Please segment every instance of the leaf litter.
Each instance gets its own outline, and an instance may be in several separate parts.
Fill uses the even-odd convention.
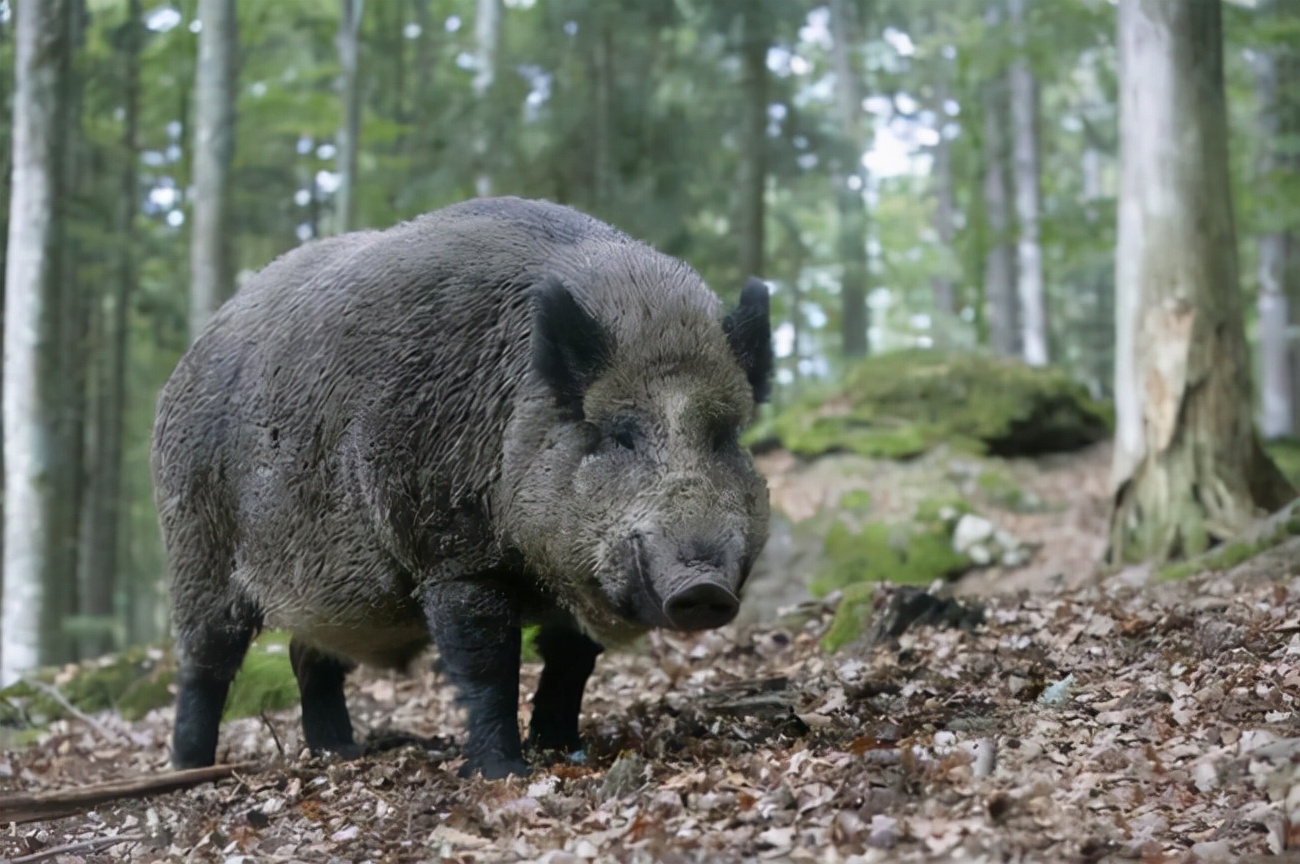
[[[832,656],[818,648],[833,611],[828,601],[807,602],[772,623],[691,635],[654,633],[639,652],[609,653],[600,659],[584,700],[582,758],[537,767],[529,778],[458,780],[463,719],[448,685],[428,669],[408,676],[361,671],[347,685],[358,736],[405,733],[425,739],[347,763],[303,754],[296,709],[223,724],[220,761],[258,764],[222,782],[149,798],[114,801],[77,817],[9,826],[0,833],[0,856],[22,861],[365,862],[812,862],[1163,862],[1300,860],[1300,558],[1292,545],[1227,571],[1151,586],[1129,571],[1101,580],[1089,576],[1094,549],[1081,550],[1101,513],[1088,502],[1087,516],[1047,513],[1055,527],[1038,535],[1061,578],[1038,579],[1037,590],[933,597],[909,588],[880,586],[867,636]],[[57,721],[36,746],[0,754],[0,795],[71,787],[166,770],[173,711],[163,708],[132,724],[111,713]],[[526,663],[520,708],[525,723],[540,667]],[[1043,480],[1077,490],[1065,470]],[[1016,532],[1034,537],[1028,520]]]

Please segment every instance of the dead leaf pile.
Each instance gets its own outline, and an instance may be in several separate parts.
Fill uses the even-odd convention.
[[[460,720],[449,690],[432,672],[407,678],[361,673],[349,688],[358,732],[398,730],[444,738],[347,763],[300,758],[296,710],[224,726],[222,761],[259,760],[264,769],[213,785],[141,800],[122,800],[81,816],[10,827],[0,839],[0,853],[18,861],[450,861],[639,862],[746,861],[873,862],[946,861],[1229,861],[1300,849],[1300,576],[1291,571],[1262,576],[1226,573],[1140,590],[1116,580],[1079,590],[983,600],[984,623],[971,630],[914,626],[895,639],[828,657],[816,647],[830,610],[814,603],[770,627],[687,636],[654,634],[646,651],[602,657],[584,703],[585,761],[540,768],[527,778],[496,782],[456,779]],[[109,715],[60,722],[39,746],[0,755],[0,792],[29,792],[165,770],[171,711],[160,711],[133,725]]]

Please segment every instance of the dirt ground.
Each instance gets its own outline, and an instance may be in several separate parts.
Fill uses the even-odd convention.
[[[1300,861],[1300,540],[1294,539],[1230,571],[1157,585],[1140,569],[1101,579],[1094,573],[1105,515],[1105,452],[1094,451],[1075,458],[1015,467],[1019,478],[1057,508],[1014,518],[1017,535],[1042,546],[1031,568],[1011,574],[983,574],[958,591],[963,627],[914,623],[896,637],[883,632],[917,598],[907,589],[881,588],[874,636],[831,656],[817,647],[832,610],[826,602],[809,602],[772,623],[684,637],[654,633],[645,650],[604,656],[589,687],[584,716],[585,761],[536,770],[532,777],[495,782],[456,779],[461,724],[449,690],[431,671],[408,677],[362,673],[349,686],[358,733],[397,728],[436,740],[346,763],[301,757],[296,709],[223,726],[222,760],[255,763],[228,780],[150,798],[119,800],[75,817],[13,825],[0,836],[0,855],[15,861],[349,862],[488,861],[617,862],[791,861],[834,862]],[[172,712],[166,708],[130,725],[111,713],[61,721],[38,746],[0,755],[0,796],[166,771]],[[521,717],[539,671],[528,665]]]

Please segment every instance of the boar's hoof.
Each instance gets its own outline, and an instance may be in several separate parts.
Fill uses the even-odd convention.
[[[664,613],[674,629],[686,631],[693,631],[719,627],[728,623],[736,616],[739,605],[738,598],[727,588],[712,582],[703,581],[693,584],[674,593],[664,604]]]
[[[478,775],[491,780],[505,778],[509,776],[528,776],[531,772],[531,768],[528,763],[520,759],[515,759],[500,757],[493,757],[476,761],[467,761],[459,770],[458,775],[462,778],[469,778]]]

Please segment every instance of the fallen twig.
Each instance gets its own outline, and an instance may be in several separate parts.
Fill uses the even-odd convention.
[[[257,763],[245,762],[147,775],[72,789],[51,790],[37,793],[0,796],[0,824],[36,821],[60,818],[84,812],[106,802],[126,798],[141,798],[186,788],[225,778],[237,771],[253,767]]]
[[[100,837],[74,843],[49,848],[29,854],[8,859],[8,864],[32,864],[65,854],[83,852],[95,852],[125,842],[138,842],[146,839],[146,835],[142,833],[134,833],[108,837]]]
[[[79,709],[68,700],[59,689],[55,686],[33,678],[25,678],[24,682],[44,692],[58,703],[69,714],[87,725],[105,739],[119,744],[124,743],[129,744],[130,740],[126,735],[112,731],[92,717]]]

